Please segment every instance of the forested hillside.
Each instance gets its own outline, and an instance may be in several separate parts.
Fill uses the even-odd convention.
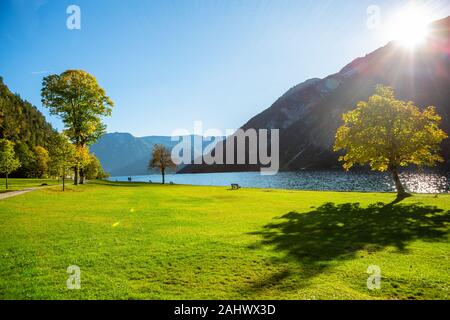
[[[13,94],[4,83],[2,77],[0,77],[0,139],[6,139],[12,141],[14,145],[15,152],[21,163],[21,167],[12,176],[29,177],[35,176],[34,153],[37,146],[50,150],[58,134],[47,121],[41,112],[28,102],[24,100],[17,94]]]

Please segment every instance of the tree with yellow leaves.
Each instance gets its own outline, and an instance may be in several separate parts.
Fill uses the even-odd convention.
[[[89,164],[91,160],[88,147],[86,146],[75,146],[75,156],[74,158],[75,170],[82,170],[84,171]]]
[[[102,122],[102,117],[110,116],[114,103],[106,94],[104,90],[98,83],[95,77],[82,70],[68,70],[58,75],[54,74],[48,76],[43,79],[43,87],[41,91],[42,101],[43,106],[47,107],[52,115],[58,115],[62,120],[65,126],[65,132],[77,149],[87,147],[96,141],[105,131],[105,126]],[[84,177],[84,173],[83,168],[75,166],[74,170],[75,172],[74,183],[78,184],[78,177],[80,174],[80,183],[83,183]]]
[[[68,171],[72,168],[76,166],[76,160],[77,151],[74,145],[70,143],[70,142],[66,135],[60,133],[55,140],[55,146],[52,150],[51,158],[51,166],[52,170],[57,176],[62,178],[62,191],[65,191],[65,182]]]
[[[412,102],[407,102],[396,99],[392,88],[380,85],[376,89],[375,94],[369,98],[367,102],[362,101],[358,103],[356,109],[343,114],[344,125],[337,129],[334,151],[344,150],[345,154],[338,159],[344,162],[343,166],[346,171],[356,164],[361,165],[369,165],[372,170],[390,172],[394,181],[398,196],[403,197],[408,195],[403,186],[398,174],[399,168],[413,164],[419,166],[433,166],[444,160],[439,154],[440,144],[447,136],[445,132],[439,128],[441,118],[435,111],[435,107],[429,106],[422,111]]]
[[[170,151],[163,145],[157,144],[153,146],[151,157],[148,166],[149,169],[157,168],[160,170],[162,177],[162,184],[165,184],[165,173],[168,168],[172,169],[176,169],[176,164],[172,160]]]
[[[34,174],[36,178],[42,178],[47,176],[49,168],[49,162],[50,160],[49,153],[44,147],[40,146],[36,146],[33,148],[34,154],[33,160]]]

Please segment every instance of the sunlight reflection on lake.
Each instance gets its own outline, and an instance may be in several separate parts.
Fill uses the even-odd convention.
[[[166,175],[166,183],[172,182],[178,184],[222,186],[228,186],[232,183],[236,183],[244,187],[285,189],[308,190],[361,191],[377,191],[382,192],[395,191],[395,185],[387,173],[365,172],[360,172],[356,171],[350,172],[328,170],[326,171],[313,171],[281,172],[273,176],[263,176],[256,172],[224,173],[192,174],[170,174]],[[416,193],[441,193],[450,191],[450,177],[449,173],[443,172],[402,172],[400,176],[403,183],[408,191]],[[161,182],[161,176],[157,174],[142,176],[133,176],[131,181],[138,182],[150,182],[157,183]],[[127,181],[129,177],[112,177],[108,180],[115,181]]]

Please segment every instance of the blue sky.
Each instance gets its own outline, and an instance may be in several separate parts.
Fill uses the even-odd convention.
[[[336,72],[356,57],[364,55],[387,43],[389,39],[386,32],[367,28],[367,8],[371,5],[379,5],[382,24],[391,13],[403,6],[408,1],[344,0],[297,0],[293,1],[275,0],[172,1],[116,0],[101,1],[59,0],[0,0],[0,74],[10,89],[37,106],[57,128],[61,128],[60,120],[49,116],[41,106],[40,93],[42,78],[49,73],[59,73],[67,69],[83,69],[93,74],[115,103],[113,116],[105,120],[108,126],[108,132],[129,132],[137,136],[157,134],[168,135],[176,128],[193,129],[193,121],[201,120],[206,128],[238,128],[253,116],[267,108],[289,88],[312,77],[323,77]],[[70,30],[66,28],[67,8],[72,3],[81,8],[81,30]],[[425,1],[433,10],[434,18],[450,16],[450,0],[437,1]]]

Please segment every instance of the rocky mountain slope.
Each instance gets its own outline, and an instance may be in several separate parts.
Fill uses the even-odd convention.
[[[269,108],[254,117],[241,127],[245,130],[249,128],[262,129],[280,129],[280,170],[295,170],[313,168],[329,168],[338,166],[337,155],[332,150],[336,130],[342,123],[341,115],[354,108],[358,101],[365,100],[373,93],[377,84],[389,85],[395,89],[397,97],[404,100],[412,100],[421,108],[434,104],[442,118],[442,128],[450,134],[450,17],[431,24],[431,31],[426,43],[414,50],[409,49],[393,42],[365,56],[354,60],[337,73],[322,79],[311,79],[290,89]],[[191,165],[183,168],[180,172],[209,172],[257,170],[260,166],[243,165]],[[450,162],[450,139],[446,139],[441,147],[448,166]]]

